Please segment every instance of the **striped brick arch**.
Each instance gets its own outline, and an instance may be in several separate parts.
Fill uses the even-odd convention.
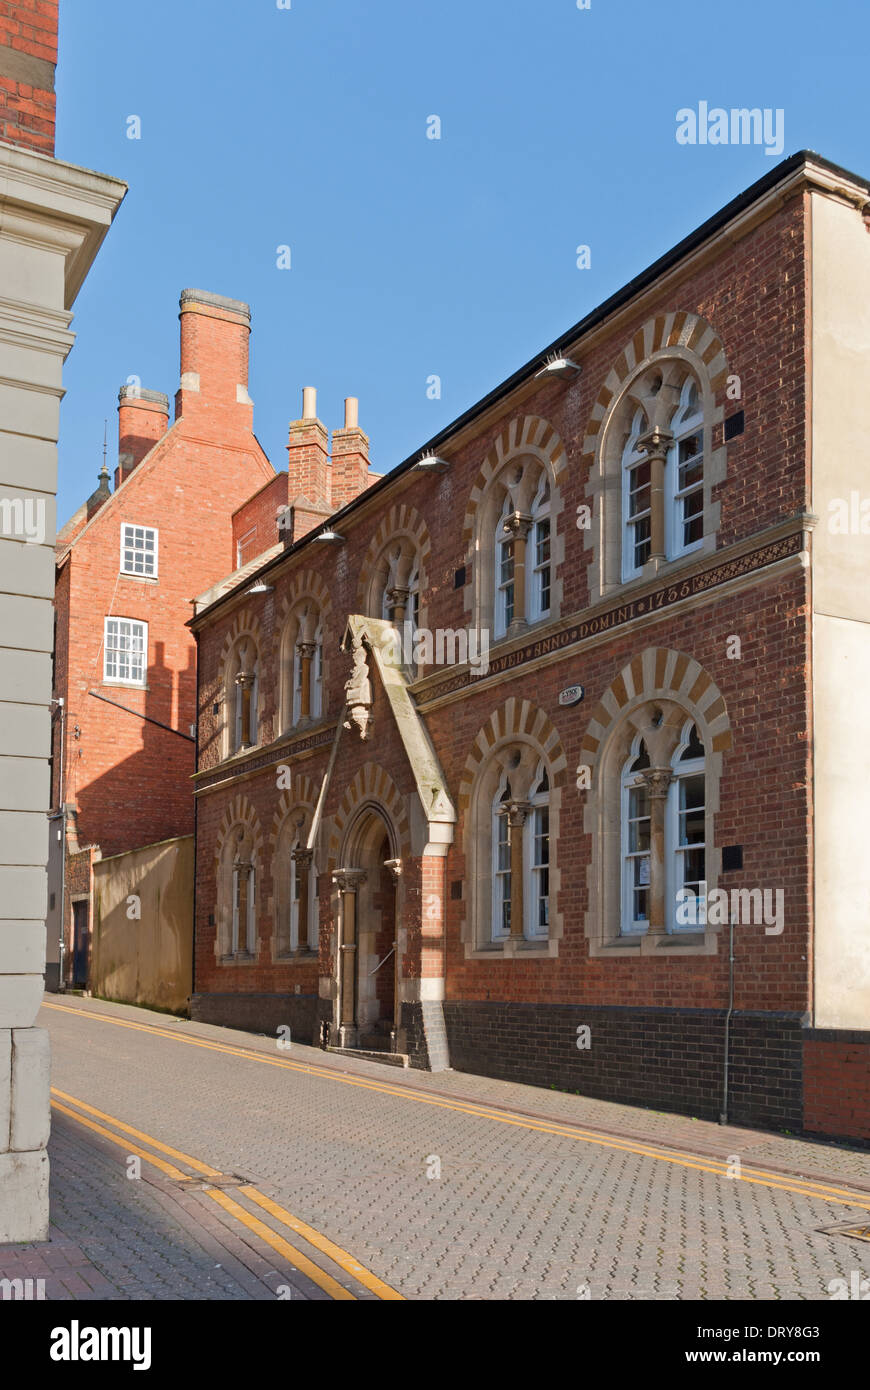
[[[583,446],[583,456],[595,453],[600,432],[612,405],[636,370],[658,354],[672,350],[695,358],[703,364],[711,391],[717,392],[724,387],[727,377],[727,364],[723,346],[718,336],[705,318],[687,311],[674,311],[648,320],[628,342],[611,368],[599,393],[591,413]]]
[[[431,549],[431,544],[427,526],[415,508],[404,504],[394,504],[381,520],[369,544],[360,570],[356,601],[356,612],[364,615],[380,617],[380,612],[371,614],[368,611],[371,587],[375,576],[375,565],[385,548],[391,543],[404,536],[411,540],[418,558],[420,570],[420,591],[422,596],[427,586],[428,565]]]
[[[304,823],[309,825],[318,798],[318,789],[308,776],[299,773],[292,775],[290,788],[283,790],[273,817],[269,841],[270,854],[274,856],[286,819],[294,813],[306,813]]]
[[[588,727],[581,741],[580,770],[589,769],[591,775],[584,787],[578,774],[578,791],[584,802],[583,826],[590,839],[591,854],[587,877],[588,904],[585,927],[591,957],[606,957],[621,936],[622,826],[622,772],[637,734],[643,736],[653,767],[668,767],[688,719],[695,723],[705,750],[705,811],[706,877],[711,886],[717,883],[721,865],[721,849],[716,845],[715,818],[719,808],[724,755],[732,746],[732,731],[724,698],[709,673],[688,654],[652,646],[639,653],[620,670],[590,714]],[[701,941],[680,943],[681,954],[716,954],[716,931],[708,926]]]
[[[246,637],[250,639],[259,654],[261,650],[261,629],[258,619],[251,613],[243,609],[237,612],[222,644],[220,659],[221,670],[225,667],[232,651],[241,638]]]
[[[550,772],[552,787],[563,787],[567,780],[567,759],[558,734],[546,713],[529,701],[512,698],[492,713],[488,721],[478,733],[464,767],[460,783],[458,805],[460,816],[466,819],[479,769],[496,747],[515,741],[534,744],[545,759]]]
[[[511,763],[510,777],[514,792],[523,798],[541,759],[546,764],[550,778],[549,825],[551,851],[550,868],[550,923],[547,941],[535,947],[539,954],[557,956],[564,927],[563,916],[558,907],[561,883],[560,840],[561,807],[568,774],[567,759],[558,734],[546,713],[529,701],[511,698],[493,712],[476,737],[460,778],[458,803],[465,857],[465,878],[468,885],[460,931],[466,958],[474,957],[477,951],[488,950],[491,942],[493,862],[492,821],[493,799],[506,758]]]
[[[296,608],[307,599],[316,607],[326,626],[331,612],[331,601],[329,588],[319,574],[313,571],[302,570],[294,575],[291,584],[282,597],[278,610],[273,641],[276,651],[280,650],[284,629],[289,617]]]
[[[243,794],[237,794],[224,810],[218,831],[215,853],[215,859],[220,861],[229,835],[241,826],[250,833],[255,853],[261,866],[263,861],[264,838],[256,812]]]
[[[620,672],[591,712],[587,729],[581,742],[581,762],[591,767],[596,765],[612,731],[640,704],[657,699],[672,701],[695,719],[708,752],[715,755],[728,751],[732,745],[731,727],[724,699],[711,677],[697,661],[685,654],[663,648],[649,648],[636,656]]]
[[[557,487],[567,466],[567,457],[560,436],[546,420],[535,415],[515,418],[504,428],[487,454],[473,485],[466,510],[463,529],[463,546],[467,549],[473,540],[476,515],[480,502],[492,480],[510,459],[528,455],[536,457],[546,465]]]
[[[338,808],[332,819],[329,832],[328,869],[330,873],[339,867],[339,857],[347,831],[359,812],[367,805],[381,812],[392,827],[397,841],[399,858],[406,859],[411,856],[411,839],[405,801],[387,772],[376,764],[369,762],[360,769],[345,790]]]

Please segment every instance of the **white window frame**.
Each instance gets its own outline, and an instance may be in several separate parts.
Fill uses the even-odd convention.
[[[545,620],[550,615],[552,603],[552,549],[551,492],[548,475],[544,470],[532,508],[532,521],[529,532],[526,560],[527,591],[526,612],[529,623]],[[539,530],[545,523],[547,528],[547,559],[541,563],[538,558]],[[544,607],[542,602],[543,578],[545,571],[547,576],[547,587],[551,601]]]
[[[511,888],[510,847],[510,836],[507,811],[499,809],[505,806],[504,798],[508,785],[507,774],[503,774],[491,806],[491,846],[492,850],[491,879],[491,941],[498,942],[506,940],[510,935],[510,925],[505,929],[503,922],[503,907],[506,901],[509,909]],[[507,835],[508,859],[508,866],[505,871],[499,868],[499,850],[503,834]]]
[[[411,623],[412,635],[416,633],[419,623],[420,589],[419,560],[415,557],[408,582],[408,595],[405,618]]]
[[[315,648],[310,667],[310,680],[311,684],[310,697],[310,712],[312,720],[321,717],[323,706],[323,635],[322,626],[319,624],[315,634],[314,643]]]
[[[144,688],[147,684],[148,662],[148,623],[141,620],[116,616],[104,618],[103,661],[103,681],[108,684]],[[129,625],[130,630],[127,636],[132,641],[136,635],[133,630],[137,628],[141,630],[140,634],[142,658],[141,665],[141,678],[126,678],[116,674],[111,674],[109,670],[109,661],[110,649],[115,655],[115,667],[119,666],[117,655],[121,649],[109,645],[109,623]],[[132,646],[129,650],[131,656],[133,651]],[[125,635],[118,631],[117,636]],[[129,664],[133,670],[132,659]]]
[[[636,860],[646,858],[651,866],[651,847],[645,854],[641,851],[631,851],[629,828],[631,800],[631,793],[643,779],[640,773],[631,770],[641,751],[642,735],[638,734],[633,741],[630,753],[623,768],[621,779],[620,820],[621,888],[620,915],[620,929],[622,935],[644,935],[648,929],[648,919],[634,919],[634,897],[635,887],[633,867]],[[651,822],[651,806],[647,818]]]
[[[290,858],[289,933],[289,950],[293,952],[297,951],[299,946],[299,923],[300,885],[297,863],[293,856],[292,851],[298,849],[299,845],[298,839],[292,846]]]
[[[676,920],[677,893],[686,886],[685,868],[686,850],[703,849],[705,860],[705,877],[697,883],[706,883],[706,866],[708,862],[708,847],[706,837],[706,806],[708,791],[708,781],[706,773],[706,756],[683,761],[682,757],[689,746],[695,721],[691,719],[684,724],[680,743],[672,756],[671,767],[674,775],[668,790],[665,827],[666,873],[666,901],[669,905],[667,930],[676,933],[702,930],[702,908],[706,905],[699,893],[697,904],[698,923],[679,924]],[[689,778],[701,775],[704,779],[704,805],[701,809],[705,825],[705,840],[700,844],[680,846],[680,798],[681,784]]]
[[[119,566],[120,574],[127,578],[140,579],[157,579],[159,575],[159,533],[157,528],[145,526],[136,523],[122,522],[120,529],[120,555]],[[154,543],[153,550],[153,573],[138,573],[132,569],[127,569],[125,565],[125,552],[129,549],[136,551],[135,546],[128,545],[125,540],[125,534],[128,530],[134,532],[138,530],[143,531],[143,541],[148,535],[153,536]],[[147,554],[143,547],[142,554]]]
[[[621,468],[622,522],[622,577],[625,582],[642,574],[643,565],[637,566],[634,560],[636,523],[646,517],[651,518],[651,506],[632,516],[630,511],[631,491],[631,477],[636,468],[647,461],[647,455],[637,448],[637,441],[646,428],[646,420],[642,409],[638,408],[633,419],[631,429],[622,452]]]
[[[671,559],[694,552],[703,545],[704,510],[703,505],[705,460],[704,455],[704,423],[703,402],[700,386],[691,374],[686,379],[681,390],[680,403],[672,418],[670,428],[674,436],[674,441],[668,452],[665,481],[666,508],[665,513],[665,540],[667,557]],[[682,440],[697,434],[700,438],[700,454],[691,456],[701,461],[701,480],[687,489],[679,490],[679,447]],[[684,504],[686,497],[700,493],[702,503],[701,512],[702,536],[687,544],[683,542]],[[693,386],[697,394],[697,405],[694,413],[689,414],[689,400]]]
[[[532,808],[527,815],[523,833],[525,903],[524,920],[524,936],[529,940],[545,940],[549,938],[550,899],[549,876],[552,866],[550,854],[551,844],[548,822],[547,835],[547,856],[546,865],[535,865],[535,854],[538,838],[538,827],[544,812],[549,816],[550,790],[546,767],[542,762],[536,771],[532,785],[534,789],[529,799]],[[547,912],[548,921],[545,927],[538,922],[538,906],[542,895],[537,892],[539,876],[544,866],[548,871]],[[547,777],[548,785],[544,790],[539,790],[541,782]]]
[[[494,638],[499,639],[506,635],[515,611],[515,586],[516,582],[515,557],[511,554],[510,567],[510,577],[507,581],[502,578],[502,552],[509,546],[513,546],[514,540],[512,533],[505,533],[504,524],[513,511],[510,495],[508,493],[496,525],[494,564],[494,589],[495,593],[494,612]],[[507,597],[510,590],[510,617],[508,617],[508,606]]]
[[[302,669],[301,655],[298,641],[294,643],[293,652],[292,675],[292,696],[291,727],[296,727],[301,719]]]
[[[236,569],[241,568],[244,562],[242,556],[244,544],[256,538],[257,530],[257,526],[255,525],[243,535],[239,537],[236,543]]]

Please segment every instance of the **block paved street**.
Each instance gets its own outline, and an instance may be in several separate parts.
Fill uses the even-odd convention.
[[[0,1277],[46,1277],[47,1298],[366,1299],[829,1300],[833,1281],[870,1278],[870,1243],[825,1229],[870,1223],[870,1155],[859,1150],[728,1127],[452,1072],[431,1075],[340,1057],[296,1044],[282,1051],[275,1040],[78,997],[48,996],[39,1021],[51,1032],[53,1064],[53,1238],[48,1246],[0,1248]],[[141,1178],[127,1177],[139,1154]]]

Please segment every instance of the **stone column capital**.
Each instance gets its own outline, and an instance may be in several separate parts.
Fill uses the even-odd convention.
[[[531,802],[518,800],[506,803],[505,813],[507,816],[510,829],[523,828],[528,815],[533,808]]]
[[[291,850],[291,859],[298,865],[305,867],[310,866],[313,858],[313,852],[310,848],[298,847]]]
[[[664,460],[674,440],[673,433],[658,426],[654,426],[638,437],[637,448],[646,454],[647,458],[651,460],[656,459]]]
[[[647,786],[651,800],[664,800],[667,796],[674,775],[671,768],[651,768],[644,770],[640,774]]]
[[[343,869],[335,871],[332,875],[332,879],[342,893],[355,893],[366,880],[366,871],[361,869]]]
[[[531,515],[515,511],[504,520],[504,530],[511,533],[515,539],[524,541],[527,537],[532,524],[533,519]]]

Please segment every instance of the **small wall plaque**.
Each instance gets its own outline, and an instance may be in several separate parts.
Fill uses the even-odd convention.
[[[559,695],[559,705],[565,707],[569,707],[577,704],[583,700],[585,692],[583,685],[575,685],[562,690]]]

